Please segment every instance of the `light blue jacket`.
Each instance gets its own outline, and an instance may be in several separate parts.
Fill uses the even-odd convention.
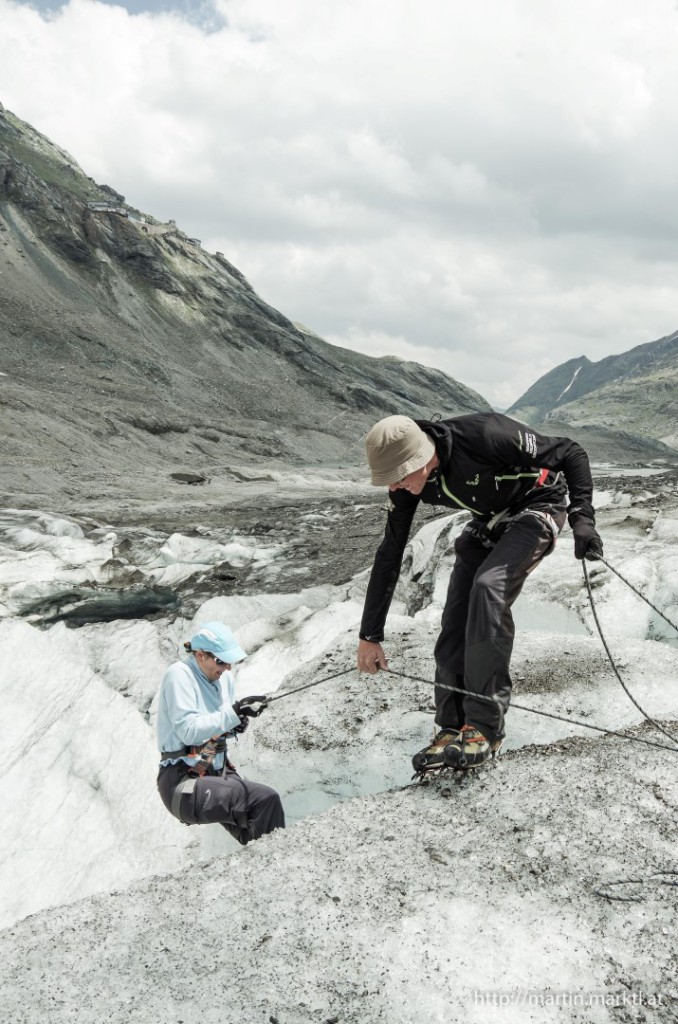
[[[212,682],[201,671],[194,656],[190,655],[186,660],[176,662],[169,667],[163,678],[160,690],[157,721],[157,738],[160,751],[174,751],[186,746],[196,746],[205,743],[210,737],[231,731],[241,723],[232,706],[234,698],[234,681],[231,671],[224,672],[220,679]],[[188,765],[197,763],[198,757],[186,757],[162,761],[163,766],[183,759]],[[224,755],[219,753],[212,764],[217,770],[223,766]]]

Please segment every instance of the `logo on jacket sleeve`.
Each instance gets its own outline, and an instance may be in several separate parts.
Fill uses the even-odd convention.
[[[519,448],[525,450],[531,457],[536,457],[537,453],[537,448],[536,435],[526,431],[524,434],[519,431]]]

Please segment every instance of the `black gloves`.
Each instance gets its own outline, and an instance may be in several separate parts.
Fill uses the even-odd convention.
[[[602,541],[591,520],[584,517],[579,517],[572,526],[574,538],[574,552],[577,559],[597,560],[603,558],[603,546]]]
[[[233,710],[242,718],[258,717],[268,705],[268,698],[265,696],[249,696],[233,702]]]
[[[234,728],[233,732],[241,734],[246,730],[249,725],[249,718],[258,717],[268,705],[268,698],[265,696],[253,696],[255,695],[236,700],[233,704],[233,709],[240,719],[240,724]]]

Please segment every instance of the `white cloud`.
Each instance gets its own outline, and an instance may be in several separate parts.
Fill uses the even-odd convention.
[[[215,0],[223,27],[208,31],[174,13],[131,15],[123,8],[90,0],[74,0],[48,17],[22,4],[0,0],[0,100],[72,153],[88,173],[125,193],[130,201],[157,217],[169,217],[235,262],[268,301],[325,336],[379,354],[390,343],[395,354],[440,366],[502,406],[516,398],[542,372],[583,351],[593,360],[675,330],[678,305],[675,195],[677,190],[678,14],[670,0],[648,0],[641,13],[633,0],[587,0],[465,4],[458,0],[388,0],[344,0],[340,5],[298,0]]]

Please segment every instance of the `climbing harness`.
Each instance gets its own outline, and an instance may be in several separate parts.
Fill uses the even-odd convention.
[[[199,760],[193,765],[189,765],[189,774],[199,777],[204,776],[212,767],[214,761],[217,754],[224,753],[226,746],[226,735],[222,734],[209,740],[199,748]]]
[[[225,751],[227,734],[223,734],[209,739],[203,744],[195,746],[186,746],[174,751],[161,751],[161,760],[174,760],[185,757],[198,757],[198,761],[194,764],[189,766],[189,773],[194,776],[201,777],[211,768],[216,755]]]
[[[227,733],[209,739],[204,745],[190,747],[186,746],[174,751],[163,751],[161,755],[163,760],[197,756],[198,760],[195,764],[187,766],[187,772],[176,785],[172,792],[170,813],[186,826],[192,823],[182,817],[181,810],[183,797],[192,794],[199,780],[209,774],[225,777],[226,773],[235,771],[233,766],[225,756]],[[224,753],[224,762],[221,771],[214,769],[213,764],[215,758],[218,753]]]
[[[507,530],[519,519],[529,516],[536,518],[546,525],[552,536],[551,550],[560,535],[560,528],[552,515],[543,509],[535,508],[526,508],[514,513],[504,510],[496,514],[490,520],[471,519],[464,528],[485,547],[489,549],[494,548],[499,538],[492,535],[497,526],[505,525]]]

